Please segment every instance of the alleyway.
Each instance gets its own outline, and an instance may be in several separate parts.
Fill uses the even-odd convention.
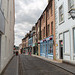
[[[25,55],[21,55],[20,58],[20,64],[19,71],[19,75],[74,75],[64,70],[53,65],[48,62],[38,58],[30,56]]]

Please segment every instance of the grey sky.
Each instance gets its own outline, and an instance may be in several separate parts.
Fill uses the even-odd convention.
[[[22,41],[21,40],[25,35],[28,31],[29,33],[29,29],[30,31],[33,25],[34,27],[34,25],[37,21],[40,16],[47,5],[47,0],[15,0],[15,14],[16,12],[15,17],[16,20],[15,25],[15,45],[19,45]]]

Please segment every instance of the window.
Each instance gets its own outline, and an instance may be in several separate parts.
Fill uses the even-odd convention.
[[[53,4],[51,2],[51,17],[53,14]]]
[[[70,40],[69,31],[68,31],[64,33],[64,51],[66,54],[70,54]]]
[[[49,12],[49,8],[47,11],[47,19],[48,19],[50,15]]]
[[[64,14],[63,10],[63,6],[62,4],[59,8],[59,22],[62,22],[64,19]]]
[[[45,28],[44,26],[43,32],[44,38],[45,36]]]
[[[53,22],[51,22],[51,35],[53,35]]]
[[[50,34],[50,25],[48,25],[48,37]]]
[[[74,0],[68,0],[68,8],[69,10],[74,7]]]
[[[53,43],[49,41],[48,42],[48,54],[53,54]]]
[[[43,53],[45,53],[45,44],[43,44]]]
[[[45,12],[43,16],[43,20],[45,23]]]
[[[74,34],[73,32],[74,38],[74,55],[75,53],[75,27],[74,30]]]

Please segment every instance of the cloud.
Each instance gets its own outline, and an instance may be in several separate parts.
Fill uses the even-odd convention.
[[[19,45],[21,42],[21,40],[25,35],[27,33],[31,30],[32,26],[34,26],[38,19],[41,15],[47,4],[47,0],[15,0],[15,21],[16,19],[15,26],[15,45]]]

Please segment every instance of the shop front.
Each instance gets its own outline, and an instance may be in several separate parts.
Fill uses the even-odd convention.
[[[53,59],[53,36],[51,36],[47,38],[40,41],[40,56],[42,56],[48,58]]]

